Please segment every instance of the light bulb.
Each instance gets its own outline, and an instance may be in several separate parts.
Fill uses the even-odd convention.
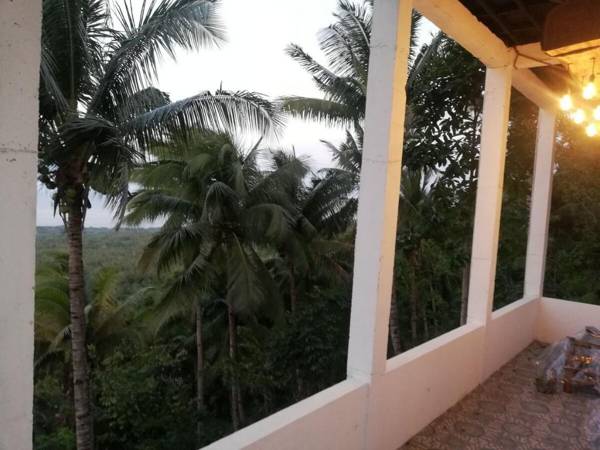
[[[570,111],[573,107],[573,100],[571,96],[572,95],[566,94],[560,98],[560,108],[564,111]]]
[[[598,106],[594,109],[593,114],[593,118],[596,120],[600,121],[600,106]]]
[[[585,112],[581,109],[577,109],[573,114],[572,116],[572,120],[577,124],[581,124],[585,121],[586,117],[586,116]]]
[[[597,90],[596,86],[594,82],[590,81],[584,87],[582,93],[583,98],[587,100],[589,100],[593,98],[597,95]]]
[[[595,123],[590,123],[585,129],[587,136],[592,137],[596,136],[598,133],[598,129]]]

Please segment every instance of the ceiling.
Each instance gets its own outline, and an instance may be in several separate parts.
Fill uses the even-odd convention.
[[[459,0],[467,8],[509,47],[541,41],[544,23],[546,15],[553,7],[562,2],[561,0]]]

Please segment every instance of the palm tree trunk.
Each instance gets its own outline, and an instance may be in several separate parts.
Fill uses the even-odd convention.
[[[465,325],[467,321],[468,303],[469,290],[470,274],[470,263],[467,262],[463,269],[462,274],[461,300],[460,325]]]
[[[423,328],[424,340],[427,341],[430,339],[429,328],[428,318],[427,313],[427,306],[426,302],[422,302],[422,310]]]
[[[416,345],[418,340],[418,332],[417,328],[419,296],[417,278],[417,250],[412,250],[409,255],[408,261],[409,263],[409,272],[410,296],[409,294],[411,316],[410,320],[411,326],[411,337],[413,345]]]
[[[235,367],[232,376],[230,390],[230,404],[232,424],[234,431],[240,430],[240,425],[239,406],[240,402],[239,393],[239,387],[237,377],[235,373]],[[232,307],[228,305],[229,356],[234,365],[236,361],[237,345],[237,330],[236,317]]]
[[[242,395],[242,393],[239,385],[239,381],[238,380],[237,389],[238,389],[237,402],[238,412],[240,424],[241,427],[244,427],[247,422],[246,421],[246,416]]]
[[[72,375],[72,362],[65,357],[63,364],[63,397],[67,403],[73,404],[73,397],[72,393],[73,389]],[[72,428],[75,426],[72,420],[68,420],[68,415],[63,416],[61,421],[63,425]]]
[[[392,346],[393,356],[398,355],[402,351],[399,319],[397,301],[396,284],[396,280],[394,276],[392,285],[391,300],[389,322],[389,330],[390,338]]]
[[[196,306],[196,347],[197,367],[196,376],[197,398],[197,408],[198,412],[203,412],[205,408],[204,381],[204,361],[203,334],[203,311],[202,306],[198,303]]]
[[[298,295],[295,276],[294,271],[294,265],[290,262],[289,267],[290,298],[290,307],[291,313],[295,316],[297,311]],[[304,385],[301,373],[298,367],[295,372],[296,372],[296,384],[297,390],[295,398],[299,401],[304,398]]]
[[[89,368],[87,355],[85,307],[85,290],[83,260],[82,254],[83,250],[83,234],[82,189],[69,209],[68,220],[69,284],[72,356],[73,372],[73,386],[77,450],[92,450],[94,441],[93,432],[93,419],[91,413],[91,408],[89,378]]]
[[[295,314],[297,310],[297,298],[298,298],[294,272],[293,269],[293,265],[291,265],[290,270],[290,307],[292,314]]]

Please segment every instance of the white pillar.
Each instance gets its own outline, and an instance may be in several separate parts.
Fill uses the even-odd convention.
[[[36,190],[38,125],[38,80],[40,53],[41,0],[0,0],[0,284],[1,288],[0,299],[0,449],[25,450],[32,448],[33,349],[33,338],[35,247]]]
[[[472,249],[468,307],[468,322],[487,323],[492,312],[502,200],[508,123],[510,103],[512,66],[502,68],[487,69],[486,74],[478,178]]]
[[[556,115],[552,112],[540,108],[538,119],[536,148],[533,183],[531,201],[529,230],[526,261],[524,294],[524,298],[543,297],[543,290],[550,210],[552,191],[552,185],[554,166],[554,159]]]
[[[348,377],[370,381],[372,376],[384,373],[387,356],[388,327],[394,259],[401,169],[406,96],[405,91],[411,27],[412,0],[378,0],[375,4],[372,35],[365,124],[365,137],[362,161],[355,255],[348,363]]]

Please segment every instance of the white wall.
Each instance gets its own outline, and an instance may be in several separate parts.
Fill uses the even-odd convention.
[[[551,343],[564,338],[566,336],[575,334],[590,325],[600,328],[600,306],[593,305],[563,300],[547,298],[541,298],[539,314],[535,334],[537,340],[546,343]]]
[[[388,361],[388,369],[383,382],[379,386],[373,385],[371,395],[377,398],[377,410],[374,417],[368,418],[377,424],[379,440],[375,449],[391,449],[398,448],[431,422],[457,403],[487,378],[530,344],[534,338],[534,329],[538,311],[539,299],[519,300],[493,313],[485,328],[477,324],[469,324],[443,335]]]
[[[531,298],[517,301],[494,312],[486,329],[486,347],[483,370],[483,379],[486,379],[535,340],[535,329],[540,301],[539,298]]]
[[[483,353],[483,327],[475,325],[466,325],[406,352],[388,361],[387,373],[381,382],[373,385],[371,395],[377,408],[369,418],[375,425],[377,433],[376,449],[394,449],[399,447],[433,420],[459,401],[480,383],[480,370]]]
[[[484,332],[483,327],[476,325],[466,325],[387,361],[386,373],[370,386],[349,380],[339,384],[248,427],[207,447],[207,450],[253,449],[258,450],[323,450],[394,449],[398,447],[475,388],[480,382]],[[368,421],[374,425],[375,443],[369,445],[365,444],[365,426]],[[373,408],[367,417],[367,404]]]
[[[33,293],[35,262],[35,211],[37,163],[37,152],[38,78],[40,54],[40,36],[41,0],[0,0],[0,283],[2,290],[0,297],[0,450],[24,450],[32,448],[33,344]]]

